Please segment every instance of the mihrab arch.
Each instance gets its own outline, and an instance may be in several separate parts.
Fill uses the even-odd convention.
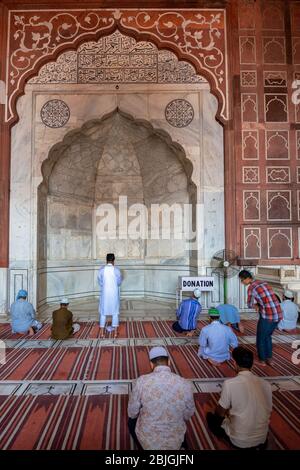
[[[49,275],[41,275],[38,297],[38,305],[64,294],[74,297],[92,296],[93,287],[95,296],[98,290],[94,283],[92,268],[96,270],[100,260],[104,259],[107,252],[115,252],[124,272],[123,297],[172,297],[174,276],[170,271],[178,272],[180,265],[182,272],[189,272],[193,264],[192,251],[186,250],[186,239],[192,231],[192,218],[195,214],[197,188],[191,179],[193,168],[182,147],[172,140],[166,132],[156,129],[148,122],[136,120],[117,109],[100,119],[89,121],[79,129],[69,132],[63,140],[50,149],[49,156],[42,164],[43,181],[38,190],[38,272],[47,271]],[[151,234],[155,228],[152,224],[153,204],[160,207],[164,204],[176,208],[171,215],[170,239],[152,239]],[[130,233],[130,224],[136,220],[143,221],[145,215],[145,237],[134,238],[136,232]],[[189,227],[183,227],[184,205],[190,205],[194,213],[187,214]],[[161,278],[161,287],[157,288],[154,281],[153,265],[164,265],[164,270],[155,269],[155,276]],[[83,263],[89,264],[91,269],[84,272],[84,281],[80,269]],[[63,269],[70,264],[79,268],[76,272],[68,269],[65,277]],[[105,229],[99,233],[99,229],[104,220]],[[70,290],[69,280],[73,276],[73,286]],[[53,266],[57,272],[53,281]]]
[[[25,279],[25,287],[30,284],[29,289],[32,298],[35,299],[35,302],[40,301],[43,303],[43,301],[49,301],[54,300],[48,297],[45,298],[37,292],[35,286],[37,282],[37,277],[40,277],[41,280],[44,275],[48,276],[47,271],[47,263],[41,263],[40,265],[38,260],[41,259],[35,250],[34,245],[31,249],[31,253],[28,253],[28,259],[32,259],[34,263],[30,263],[30,267],[28,270],[28,265],[25,269],[26,262],[24,265],[24,269],[17,269],[18,262],[16,260],[18,257],[17,253],[18,249],[15,245],[11,238],[11,253],[16,254],[15,260],[11,258],[11,282],[13,282],[15,274],[20,277],[17,279]],[[179,87],[186,83],[187,85],[181,88],[180,96],[185,96],[189,86],[193,88],[199,86],[201,88],[206,89],[206,96],[209,96],[209,88],[207,84],[203,78],[197,74],[195,68],[189,63],[192,61],[178,61],[176,54],[169,52],[164,49],[158,49],[154,44],[155,40],[151,39],[151,42],[148,42],[148,46],[155,50],[160,55],[168,55],[167,59],[171,58],[173,61],[173,63],[177,61],[176,70],[183,70],[179,68],[184,66],[185,70],[186,76],[188,76],[188,81],[181,80],[175,81]],[[45,63],[39,70],[39,74],[34,78],[28,80],[28,90],[38,90],[34,96],[41,96],[43,93],[43,85],[45,85],[47,89],[47,95],[49,95],[51,86],[56,84],[44,78],[47,76],[47,69],[51,64],[51,69],[58,67],[59,61],[65,56],[73,53],[71,52],[65,52],[60,54],[59,54],[56,61],[51,63]],[[204,101],[209,108],[209,121],[208,134],[216,125],[214,139],[216,144],[218,145],[218,150],[215,149],[215,154],[212,159],[217,158],[219,163],[218,164],[220,169],[223,165],[223,144],[221,136],[222,132],[220,127],[215,120],[215,117],[217,113],[217,108],[220,109],[220,101],[218,101],[218,104],[214,103],[208,104],[209,100],[207,101],[205,97]],[[218,201],[211,204],[221,207],[221,211],[223,214],[223,198],[222,193],[223,189],[223,173],[217,176],[221,178],[216,184],[218,194],[221,193],[219,198],[219,194],[216,199],[212,198],[209,202],[206,195],[207,201],[208,202],[204,202],[204,206],[211,203],[211,201]],[[212,228],[212,244],[209,250],[214,250],[215,245],[216,243],[216,247],[220,248],[224,246],[224,238],[222,234],[217,236],[216,239],[214,231]],[[44,132],[45,128],[43,122],[35,123],[33,121],[31,131],[36,135],[41,132]],[[45,153],[45,149],[40,151],[39,151],[32,157],[35,161],[33,165],[34,166],[40,162],[44,161],[46,156]],[[76,84],[82,86],[88,84],[78,80],[74,82],[64,81],[58,82],[60,86],[60,91],[62,90],[62,86],[68,87]],[[35,234],[38,227],[41,227],[43,224],[36,222],[36,215],[33,214],[33,219],[31,223],[31,234]],[[24,121],[24,115],[21,111],[20,116],[20,122],[22,119],[23,123],[19,122],[16,127],[13,128],[13,142],[15,139],[15,137],[18,132],[18,127],[22,128]],[[91,44],[93,48],[97,45],[97,41],[93,40],[88,43],[83,43],[79,47],[75,53],[75,55],[83,49],[87,48],[86,44]],[[198,109],[196,118],[192,124],[192,128],[198,129],[200,116],[199,114],[200,108]],[[35,174],[32,181],[36,181],[40,181],[41,176],[40,169],[38,170],[36,166]],[[114,34],[122,36],[122,33],[115,32],[108,36],[98,35],[101,38],[98,41],[99,44],[103,38],[103,42],[105,38],[114,37]],[[131,113],[131,109],[127,107],[129,105],[120,105],[120,109],[128,113]],[[195,258],[193,269],[196,274],[198,267],[197,254]],[[182,142],[179,141],[185,149],[189,147],[188,140],[184,143],[184,136]],[[32,194],[36,193],[37,187],[35,182],[34,182],[34,186],[30,190]],[[25,103],[27,99],[25,95],[25,99],[20,100],[18,111],[22,108],[23,100]],[[48,281],[45,282],[43,287],[43,281],[38,284],[42,286],[41,290],[45,291],[44,287],[48,284]],[[165,81],[164,86],[172,85],[172,79]],[[201,104],[201,116],[205,118],[206,112],[203,113],[203,104]],[[50,276],[55,282],[55,274],[53,274],[55,270],[52,269]],[[11,219],[14,220],[14,214],[15,210],[13,207],[11,210]],[[33,204],[33,210],[37,211],[36,199]],[[162,83],[162,82],[158,80],[152,84],[154,86],[158,85]],[[83,122],[87,121],[92,117],[87,115],[86,116]],[[191,158],[188,150],[187,154],[187,158],[190,158],[192,162],[194,157]],[[204,267],[204,259],[202,255],[199,255],[202,260],[201,262]],[[65,129],[74,129],[74,122],[72,125]],[[122,90],[126,84],[126,79],[122,83]],[[57,142],[62,139],[60,138],[55,141],[51,140],[52,144]],[[147,44],[143,41],[141,42],[137,42],[137,45],[142,44]],[[127,38],[134,42],[132,35]],[[209,228],[206,236],[209,237],[210,231],[211,229]],[[199,167],[198,172],[195,177],[199,179]],[[200,198],[200,192],[204,193],[202,188],[201,191],[197,193]],[[27,79],[33,72],[28,72]],[[176,97],[177,92],[173,92],[173,97]],[[189,139],[189,132],[186,132],[187,139]],[[140,82],[138,85],[139,87],[144,86]],[[66,49],[70,51],[70,47],[65,46]],[[147,120],[147,115],[141,117]],[[37,265],[39,264],[39,268],[39,272],[37,272]],[[27,280],[32,276],[32,282]],[[11,299],[13,296],[13,290],[11,290]],[[104,115],[100,113],[100,114],[96,115],[100,117]],[[199,144],[198,153],[202,144]],[[94,267],[89,270],[94,272]],[[70,91],[66,91],[70,97]],[[35,100],[34,106],[38,105]],[[54,131],[50,131],[53,133],[51,134],[53,137]],[[171,134],[171,138],[174,140],[178,140],[173,138]],[[36,108],[35,113],[39,112]],[[71,120],[73,117],[72,112],[71,114]],[[160,127],[159,125],[155,125],[155,127]],[[224,229],[220,226],[221,231]],[[120,25],[118,29],[122,29]],[[114,79],[113,83],[117,83]],[[110,109],[112,110],[115,108],[111,107]],[[92,289],[94,294],[94,286]],[[168,47],[169,51],[172,48]],[[174,285],[171,289],[174,290]],[[168,295],[172,294],[170,291]],[[41,59],[41,63],[44,61]],[[203,72],[202,75],[206,75]],[[62,91],[62,95],[65,93]],[[144,37],[142,33],[142,38]],[[61,51],[63,49],[58,49]],[[197,134],[199,131],[197,129]],[[199,161],[197,164],[199,166],[199,165]],[[55,87],[52,89],[55,90]],[[173,271],[176,272],[176,269]],[[200,133],[202,133],[201,129]],[[91,94],[91,87],[90,92]]]

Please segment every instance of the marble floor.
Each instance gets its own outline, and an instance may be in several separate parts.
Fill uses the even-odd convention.
[[[123,395],[129,394],[132,388],[133,380],[95,380],[91,381],[85,380],[71,380],[67,381],[61,380],[55,381],[43,381],[27,380],[9,381],[0,381],[0,395],[75,395]],[[283,376],[278,377],[264,377],[271,385],[273,391],[289,391],[300,390],[300,376]],[[200,392],[205,393],[217,393],[221,391],[222,385],[225,378],[218,378],[214,379],[197,379],[191,380],[194,393]]]

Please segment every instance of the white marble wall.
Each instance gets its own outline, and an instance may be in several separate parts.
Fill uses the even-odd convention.
[[[8,269],[4,268],[0,268],[0,318],[5,315],[7,311],[8,307]]]
[[[115,110],[117,106],[122,111],[134,117],[148,122],[155,128],[166,132],[172,140],[183,148],[187,158],[193,165],[192,181],[197,187],[196,200],[201,206],[197,227],[197,243],[189,264],[195,266],[199,273],[204,273],[214,252],[224,247],[223,149],[223,129],[216,121],[215,116],[217,107],[215,98],[210,94],[206,84],[182,85],[121,85],[117,92],[114,85],[39,85],[35,84],[27,86],[25,95],[18,100],[19,121],[12,130],[11,198],[10,217],[10,270],[26,270],[28,287],[30,300],[35,304],[58,300],[61,294],[65,294],[71,297],[82,297],[94,295],[97,290],[95,274],[101,260],[91,259],[85,262],[87,267],[83,266],[83,260],[75,259],[68,263],[42,260],[38,259],[37,189],[42,180],[41,165],[48,157],[51,147],[61,141],[69,131],[78,129],[85,123],[93,119],[98,119]],[[166,267],[170,260],[163,260],[163,256],[151,267],[138,264],[129,266],[124,259],[126,275],[122,291],[124,296],[137,295],[145,295],[171,298],[175,293],[178,275],[188,274],[189,270],[185,260]],[[70,107],[70,119],[64,127],[55,129],[47,127],[41,121],[40,112],[42,105],[51,99],[63,99]],[[173,128],[165,119],[165,107],[172,99],[183,98],[192,103],[194,110],[194,120],[187,128]]]

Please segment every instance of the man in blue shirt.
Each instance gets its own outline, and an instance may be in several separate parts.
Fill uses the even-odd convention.
[[[173,330],[179,333],[184,333],[188,336],[192,336],[197,328],[197,324],[198,318],[202,308],[200,302],[201,291],[199,289],[195,289],[191,298],[182,301],[176,313],[177,315],[177,320],[172,326]]]
[[[240,315],[238,309],[234,305],[228,304],[221,304],[216,307],[220,314],[220,321],[224,324],[230,326],[234,329],[239,331],[242,333],[244,332],[244,328],[240,320]]]
[[[22,289],[17,293],[16,301],[12,304],[10,309],[11,323],[12,333],[18,333],[25,334],[34,335],[36,331],[42,327],[42,324],[36,320],[35,316],[35,312],[32,304],[27,301],[28,293]]]
[[[199,343],[200,347],[198,353],[198,355],[204,359],[207,359],[212,365],[218,365],[223,362],[230,359],[230,347],[234,348],[238,346],[238,341],[236,336],[233,332],[231,328],[226,325],[223,325],[220,321],[220,312],[215,308],[210,308],[208,312],[210,321],[210,324],[202,328],[199,338]]]

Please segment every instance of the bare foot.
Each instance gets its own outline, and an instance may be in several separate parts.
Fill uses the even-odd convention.
[[[28,332],[29,336],[33,336],[35,333],[33,328],[31,327],[30,327]]]
[[[118,328],[115,328],[114,333],[114,338],[116,339],[118,336]]]
[[[104,338],[104,328],[100,328],[100,338]]]
[[[244,327],[240,322],[238,327],[240,332],[243,333],[244,333]]]
[[[187,337],[192,337],[194,335],[195,331],[193,329],[192,331],[188,331],[186,334]]]

